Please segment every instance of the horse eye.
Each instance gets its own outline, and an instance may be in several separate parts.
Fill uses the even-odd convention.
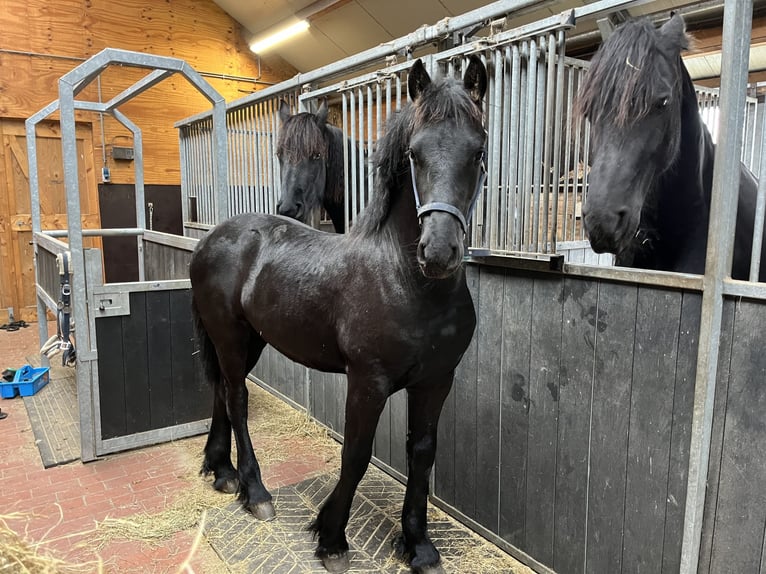
[[[312,155],[312,160],[317,160],[321,159],[321,153],[316,153]]]
[[[660,108],[663,108],[667,106],[669,102],[669,98],[668,97],[664,97],[657,102],[657,106]]]
[[[484,151],[482,150],[475,154],[474,160],[476,164],[478,164],[482,162],[484,158]]]

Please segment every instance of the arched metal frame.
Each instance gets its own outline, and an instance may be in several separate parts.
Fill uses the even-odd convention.
[[[41,281],[37,264],[38,244],[46,241],[45,236],[68,236],[68,244],[53,246],[58,250],[70,251],[72,271],[72,299],[73,317],[77,328],[77,387],[80,421],[82,461],[93,460],[98,454],[99,405],[93,391],[98,377],[93,363],[99,358],[91,327],[94,319],[89,312],[86,288],[86,260],[83,248],[83,235],[135,235],[138,243],[140,280],[144,279],[142,234],[145,230],[143,159],[141,128],[119,111],[118,107],[174,74],[181,73],[212,105],[212,133],[214,161],[213,184],[217,190],[215,210],[219,218],[225,218],[228,211],[226,185],[228,174],[226,158],[225,100],[206,80],[185,62],[179,59],[123,50],[106,48],[59,79],[59,98],[26,120],[26,124],[36,277],[37,286]],[[137,228],[117,230],[89,230],[84,233],[82,228],[75,125],[75,110],[109,114],[133,133],[135,150],[134,160]],[[36,138],[36,125],[56,111],[60,112],[61,133],[67,213],[67,231],[46,231],[41,228],[40,198]],[[93,102],[74,98],[109,66],[114,64],[152,70],[149,74],[107,102]],[[44,318],[48,307],[55,303],[38,286],[37,303],[38,317]],[[39,320],[40,345],[48,338],[46,321]],[[200,431],[188,428],[191,433]],[[113,447],[121,447],[118,441]],[[144,437],[151,442],[153,437]]]

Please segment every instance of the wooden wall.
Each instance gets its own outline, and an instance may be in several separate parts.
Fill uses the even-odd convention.
[[[22,121],[58,97],[58,79],[86,59],[108,47],[182,58],[205,77],[228,102],[267,85],[259,82],[278,82],[296,73],[287,65],[278,69],[260,68],[256,57],[248,51],[240,26],[211,0],[124,0],[118,3],[104,0],[0,0],[0,131],[5,139],[0,154],[0,168],[7,174],[0,177],[0,309],[15,307],[16,318],[35,319],[33,281],[28,277],[33,262],[27,236],[29,229],[28,180],[26,172],[26,145]],[[180,185],[178,134],[172,123],[209,108],[209,104],[182,76],[175,75],[119,108],[143,130],[145,183]],[[81,163],[87,166],[85,189],[95,190],[100,178],[104,153],[114,183],[134,183],[133,162],[111,159],[112,146],[133,146],[128,132],[108,116],[102,124],[97,114],[81,113],[78,144]],[[54,122],[38,129],[51,153],[41,150],[40,174],[43,193],[56,193],[42,198],[45,227],[65,227],[64,212],[57,208],[63,197],[60,144],[53,140],[57,127]],[[100,83],[94,82],[78,97],[95,101],[106,101],[149,72],[112,66],[101,75]],[[86,226],[99,227],[98,203],[88,207]],[[235,80],[210,77],[206,73],[247,79]],[[43,165],[52,153],[57,165]],[[6,320],[2,312],[0,323]]]

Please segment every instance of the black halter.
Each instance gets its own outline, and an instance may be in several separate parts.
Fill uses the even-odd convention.
[[[410,163],[413,190],[417,212],[418,219],[422,224],[422,218],[424,214],[435,211],[440,211],[448,213],[454,216],[459,221],[464,234],[467,234],[468,223],[472,215],[477,200],[486,179],[487,173],[483,157],[481,161],[479,173],[474,193],[466,217],[456,206],[443,202],[432,202],[421,206],[419,195],[417,188],[415,169],[415,163],[412,155],[408,149],[407,153]]]

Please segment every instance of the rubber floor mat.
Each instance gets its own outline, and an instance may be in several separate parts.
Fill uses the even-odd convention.
[[[324,474],[272,492],[278,517],[272,522],[259,522],[235,502],[225,507],[209,509],[205,534],[213,548],[233,572],[292,574],[315,572],[326,572],[314,554],[315,543],[306,527],[314,518],[320,505],[336,484],[338,475]],[[347,537],[350,547],[351,572],[405,574],[411,570],[394,557],[390,541],[400,529],[399,519],[405,490],[400,483],[371,465],[356,493],[347,530]],[[429,506],[429,534],[440,552],[445,570],[450,573],[491,572],[531,572],[518,562],[443,513]],[[489,570],[477,565],[472,556],[480,556],[491,565]]]

